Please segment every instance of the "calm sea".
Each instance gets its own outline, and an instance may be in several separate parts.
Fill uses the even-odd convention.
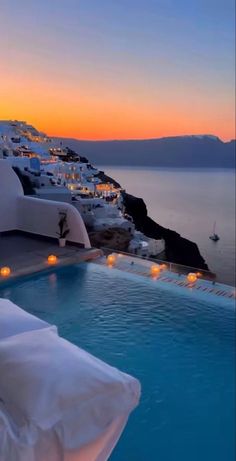
[[[161,225],[177,231],[183,236],[197,243],[201,253],[211,270],[217,273],[220,281],[235,285],[235,170],[203,169],[169,169],[134,167],[121,167],[101,166],[99,168],[115,179],[125,188],[127,192],[144,199],[148,209],[148,215]],[[216,231],[221,239],[216,243],[210,240],[208,236],[212,233],[214,221],[216,221]]]

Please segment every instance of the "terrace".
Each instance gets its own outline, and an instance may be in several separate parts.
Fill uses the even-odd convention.
[[[90,250],[91,246],[85,226],[79,212],[70,204],[24,196],[21,184],[17,176],[8,163],[4,160],[0,160],[0,214],[1,218],[0,225],[0,263],[1,267],[7,266],[13,269],[14,276],[33,271],[44,269],[49,254],[53,254],[58,257],[60,262],[67,260],[76,260],[89,257],[95,252],[86,250]],[[67,238],[69,246],[63,250],[58,248],[58,234],[60,217],[62,214],[66,217],[67,229]]]
[[[20,276],[27,275],[42,271],[50,267],[48,260],[49,255],[56,255],[56,264],[59,266],[92,260],[101,255],[101,251],[96,249],[87,249],[78,247],[78,245],[69,244],[64,248],[60,248],[56,240],[48,238],[40,238],[39,236],[29,235],[19,232],[0,234],[0,267],[9,267],[11,272],[10,279],[16,278]],[[0,283],[5,280],[5,277],[0,277]]]

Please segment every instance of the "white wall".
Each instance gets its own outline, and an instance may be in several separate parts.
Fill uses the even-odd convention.
[[[8,163],[4,160],[0,160],[0,232],[14,230],[19,230],[49,237],[57,238],[59,216],[59,212],[66,212],[68,225],[70,232],[67,237],[68,241],[81,244],[90,249],[90,243],[86,229],[82,218],[79,212],[70,204],[26,196],[23,195],[23,190],[20,182],[17,176]]]
[[[57,234],[58,230],[58,223],[60,218],[59,213],[62,212],[66,212],[68,225],[70,232],[67,237],[67,240],[73,242],[83,244],[86,248],[90,248],[90,244],[87,232],[82,218],[78,211],[70,204],[36,198],[23,196],[18,199],[18,229],[24,231],[42,235],[44,236],[58,238]]]
[[[0,162],[0,232],[9,231],[17,228],[17,204],[16,197],[23,196],[23,189],[19,179],[6,160],[1,159]]]

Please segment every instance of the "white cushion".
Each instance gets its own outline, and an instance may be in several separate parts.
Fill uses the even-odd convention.
[[[48,328],[50,325],[46,322],[28,313],[10,301],[9,300],[0,298],[0,340],[5,338],[25,332],[44,328]],[[53,328],[56,330],[56,327]]]
[[[0,341],[0,396],[3,402],[1,407],[12,429],[12,424],[18,428],[13,443],[33,446],[37,444],[41,433],[51,433],[53,429],[54,437],[65,452],[81,451],[94,444],[99,439],[103,440],[107,431],[114,425],[118,424],[115,435],[112,433],[106,447],[101,450],[99,457],[88,457],[88,460],[105,460],[116,442],[130,412],[138,403],[140,388],[138,381],[126,374],[122,373],[61,338],[49,329],[45,328],[10,337]],[[9,445],[10,430],[5,427],[5,431],[4,440],[8,440]],[[55,457],[55,460],[63,459]],[[38,458],[32,457],[33,461]]]

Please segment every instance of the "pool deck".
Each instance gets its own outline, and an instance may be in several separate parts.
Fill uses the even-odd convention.
[[[0,276],[0,284],[17,278],[17,277],[30,275],[38,273],[54,267],[60,267],[87,261],[92,261],[100,265],[106,266],[107,262],[106,257],[102,250],[92,248],[88,249],[79,248],[78,246],[70,244],[63,248],[59,247],[57,241],[53,241],[48,239],[38,239],[37,237],[19,234],[0,235],[0,267],[8,266],[11,270],[10,276],[6,277]],[[124,272],[156,280],[160,288],[170,288],[201,295],[205,297],[226,300],[235,301],[236,293],[235,288],[224,284],[212,282],[199,278],[195,284],[190,284],[187,280],[186,275],[180,274],[167,270],[161,271],[157,277],[152,277],[150,273],[150,268],[153,262],[147,260],[115,253],[115,261],[114,268]],[[57,256],[57,264],[52,266],[48,264],[47,257],[51,254]]]
[[[186,275],[173,273],[167,270],[161,271],[157,277],[152,277],[150,271],[151,266],[153,262],[146,260],[144,260],[130,256],[126,256],[114,253],[116,260],[113,268],[133,274],[156,280],[159,285],[163,287],[175,287],[182,290],[197,294],[201,294],[210,298],[226,299],[234,301],[236,296],[236,292],[234,287],[216,282],[213,282],[199,278],[196,283],[189,283],[187,279]],[[94,261],[96,264],[107,265],[106,256],[101,256]]]
[[[59,248],[58,243],[47,239],[39,239],[36,237],[25,235],[10,234],[8,235],[0,235],[0,267],[7,266],[11,268],[11,274],[8,278],[0,276],[0,283],[13,279],[20,276],[28,275],[40,272],[51,267],[48,263],[47,260],[48,255],[52,254],[58,257],[57,267],[93,260],[102,254],[101,250],[90,248],[92,249],[84,249],[74,245],[68,245],[64,248]]]

